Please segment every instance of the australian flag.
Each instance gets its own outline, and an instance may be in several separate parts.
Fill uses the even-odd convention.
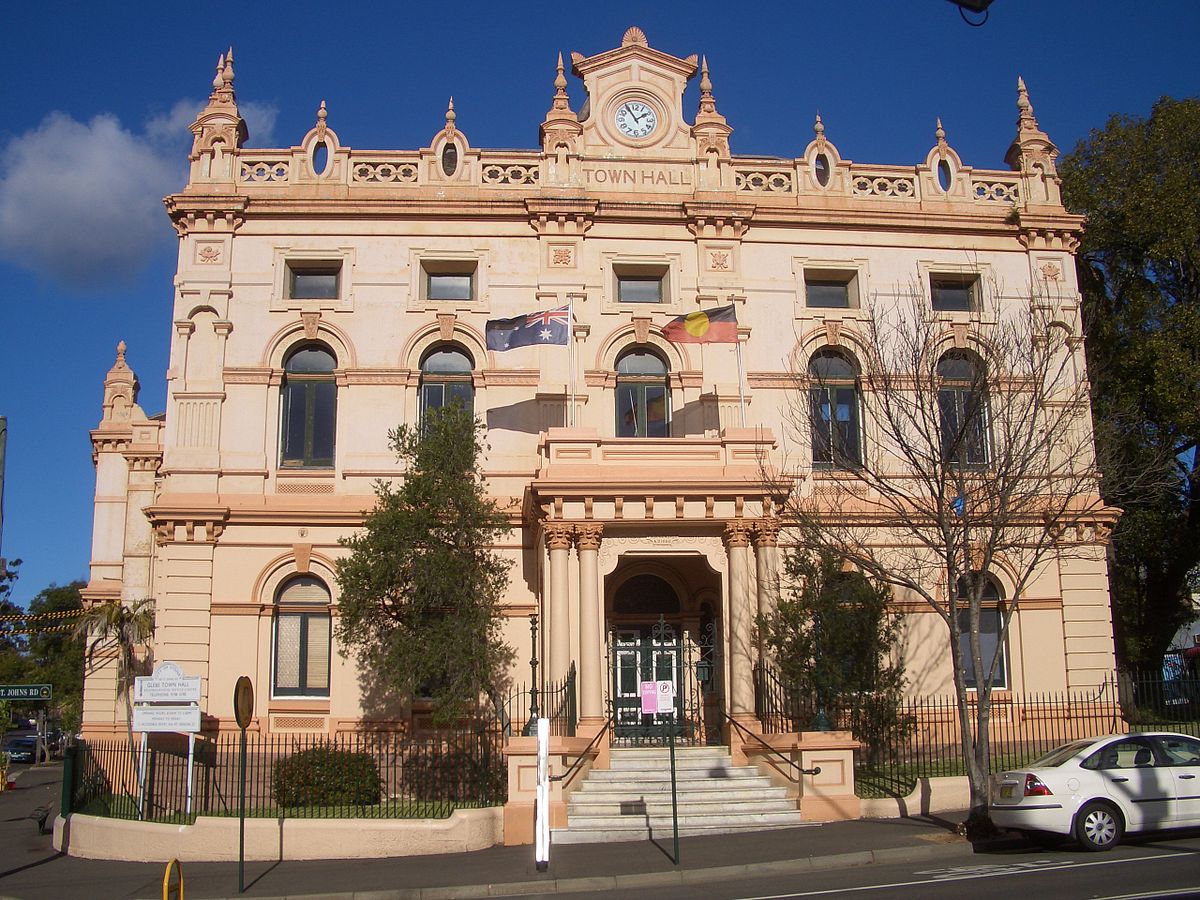
[[[568,341],[570,311],[568,305],[560,308],[524,314],[512,318],[487,321],[485,329],[487,346],[490,350],[503,351],[525,346],[547,344],[567,345]]]

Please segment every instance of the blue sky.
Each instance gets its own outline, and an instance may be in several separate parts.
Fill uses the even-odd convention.
[[[1200,5],[1189,0],[1130,3],[1126,0],[995,0],[986,26],[972,29],[946,0],[740,4],[693,2],[352,4],[297,2],[267,5],[135,2],[10,4],[5,11],[5,93],[0,105],[0,339],[4,343],[0,415],[8,416],[9,434],[1,553],[26,560],[13,598],[23,604],[48,583],[87,577],[94,482],[88,432],[99,420],[103,378],[122,338],[142,383],[141,404],[151,415],[164,409],[175,240],[160,198],[182,185],[190,139],[186,126],[207,97],[217,55],[233,44],[239,102],[249,122],[252,146],[291,146],[310,128],[322,98],[343,146],[376,149],[424,147],[442,126],[447,97],[454,95],[458,125],[475,147],[532,148],[551,98],[556,52],[593,54],[616,46],[629,24],[642,26],[652,46],[677,55],[707,54],[719,110],[733,127],[733,153],[793,157],[809,142],[816,110],[843,158],[866,163],[916,164],[930,149],[937,116],[966,165],[998,169],[1015,131],[1015,81],[1024,75],[1041,125],[1064,152],[1113,113],[1146,115],[1157,97],[1200,95],[1195,47],[1200,37]],[[573,77],[568,89],[576,110],[584,95]],[[693,84],[684,111],[696,110]]]

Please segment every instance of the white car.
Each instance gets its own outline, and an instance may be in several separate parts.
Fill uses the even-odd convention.
[[[1024,768],[997,775],[990,812],[993,822],[1001,827],[1022,831],[1037,839],[1049,834],[1074,836],[1085,849],[1098,851],[1111,849],[1128,832],[1200,826],[1200,739],[1181,734],[1152,732],[1109,736],[1071,742],[1051,751]]]

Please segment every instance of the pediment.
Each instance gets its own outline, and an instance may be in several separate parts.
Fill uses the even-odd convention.
[[[682,99],[687,83],[697,72],[697,56],[681,58],[650,47],[640,28],[632,27],[626,33],[620,47],[587,57],[572,53],[572,72],[583,80],[587,98],[584,107],[587,117],[581,116],[584,155],[609,154],[631,157],[687,157],[693,152],[690,125],[683,115]]]

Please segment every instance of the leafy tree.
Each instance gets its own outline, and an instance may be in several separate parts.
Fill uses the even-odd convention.
[[[791,548],[785,554],[780,598],[773,612],[758,619],[760,639],[773,658],[783,683],[801,699],[811,699],[832,723],[848,726],[872,757],[907,725],[899,709],[904,687],[904,663],[893,654],[900,632],[900,621],[888,612],[891,588],[856,571],[844,571],[841,561],[827,551],[814,553]]]
[[[11,592],[19,576],[19,569],[22,563],[21,559],[14,559],[0,567],[0,615],[7,616],[20,615],[24,613],[22,609],[11,601]],[[22,636],[9,633],[13,630],[0,624],[0,653],[7,651],[24,651],[25,642]]]
[[[117,691],[125,703],[128,743],[136,781],[140,783],[140,763],[133,735],[132,694],[136,677],[146,671],[145,661],[138,656],[140,649],[152,638],[155,628],[154,599],[143,598],[128,604],[118,601],[98,604],[87,609],[77,622],[74,634],[87,640],[86,663],[95,667],[98,653],[115,651]]]
[[[1160,99],[1148,119],[1114,115],[1102,130],[1095,130],[1061,161],[1065,204],[1089,218],[1078,258],[1095,416],[1108,426],[1098,433],[1102,452],[1132,459],[1137,464],[1104,471],[1102,489],[1110,502],[1126,509],[1110,545],[1113,615],[1118,658],[1127,668],[1158,668],[1174,632],[1189,616],[1193,576],[1200,558],[1200,474],[1196,451],[1200,430],[1200,158],[1200,99]],[[1164,486],[1154,492],[1138,492],[1128,479],[1132,471],[1160,469]]]
[[[788,495],[786,510],[796,529],[797,544],[851,563],[871,577],[891,586],[902,599],[925,602],[945,625],[962,752],[970,784],[970,828],[973,834],[989,831],[991,696],[1000,675],[1001,653],[984,653],[983,623],[991,577],[1003,567],[1007,590],[998,612],[998,641],[1005,642],[1012,618],[1037,577],[1058,559],[1076,556],[1095,560],[1116,513],[1100,499],[1085,381],[1079,377],[1078,322],[1047,298],[994,306],[973,319],[962,350],[947,342],[947,326],[917,289],[908,303],[869,303],[854,340],[861,369],[857,405],[873,430],[860,448],[826,412],[830,387],[804,374],[788,417],[792,432],[803,441],[823,448],[836,426],[833,463],[841,470],[835,479],[806,479]]]
[[[52,683],[54,690],[54,702],[67,732],[72,732],[78,727],[83,687],[84,642],[75,631],[40,631],[28,637],[29,662],[36,681]],[[82,609],[81,589],[86,585],[84,581],[75,581],[65,585],[52,584],[37,594],[30,603],[29,615],[37,615],[59,612],[69,612]]]
[[[341,590],[337,638],[357,653],[368,704],[427,693],[434,699],[434,719],[442,724],[475,710],[481,697],[493,689],[514,655],[500,636],[500,600],[507,585],[509,563],[490,548],[508,529],[507,518],[485,493],[480,469],[483,425],[457,404],[426,411],[419,427],[403,426],[390,433],[391,444],[407,471],[399,488],[382,481],[376,485],[377,503],[361,532],[342,541],[351,554],[338,562],[337,575]]]

